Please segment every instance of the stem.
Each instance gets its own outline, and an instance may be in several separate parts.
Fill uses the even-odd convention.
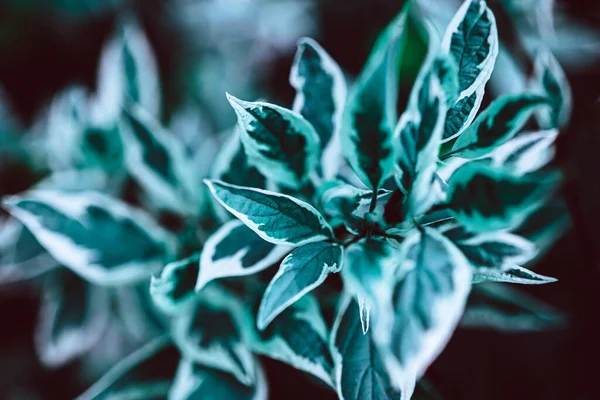
[[[372,191],[372,195],[369,209],[369,213],[373,212],[377,204],[377,190]]]

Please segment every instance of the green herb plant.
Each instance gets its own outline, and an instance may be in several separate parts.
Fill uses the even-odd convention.
[[[529,299],[488,282],[540,284],[556,281],[524,267],[550,245],[565,226],[553,199],[562,179],[551,163],[554,139],[567,122],[571,105],[568,85],[561,69],[550,53],[542,50],[530,91],[499,97],[481,111],[486,83],[492,74],[499,46],[494,15],[483,0],[466,0],[441,38],[409,3],[378,38],[362,72],[350,86],[336,62],[312,39],[301,39],[289,78],[297,94],[291,109],[260,101],[245,101],[226,94],[238,120],[204,182],[212,196],[207,197],[181,146],[141,106],[131,90],[115,125],[123,145],[126,170],[142,189],[145,213],[105,193],[39,189],[4,199],[4,205],[56,260],[87,280],[107,287],[142,281],[152,274],[149,286],[153,304],[168,321],[164,333],[125,359],[79,398],[84,399],[132,398],[207,399],[258,399],[267,397],[267,385],[259,356],[271,357],[315,377],[344,399],[409,399],[421,385],[426,370],[444,348],[459,323],[473,327],[482,324],[469,312],[468,297],[518,306],[519,312],[547,325],[557,320]],[[414,42],[426,43],[427,51],[415,80],[401,83],[404,61]],[[527,329],[506,315],[497,314],[488,322],[504,330]],[[177,216],[186,229],[166,229],[156,221],[166,211]],[[413,87],[401,113],[400,86]],[[133,67],[124,82],[140,79]]]

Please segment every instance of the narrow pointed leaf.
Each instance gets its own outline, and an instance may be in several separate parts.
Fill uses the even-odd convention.
[[[306,184],[310,176],[315,170],[318,160],[320,145],[320,139],[314,128],[305,118],[293,111],[271,104],[263,102],[246,102],[227,94],[228,99],[238,118],[238,124],[241,129],[241,139],[249,162],[266,177],[283,186],[293,189],[300,189]]]
[[[392,357],[387,357],[386,363],[393,376],[406,391],[413,388],[416,380],[422,376],[427,368],[441,352],[450,338],[462,315],[471,286],[471,269],[466,259],[450,241],[433,229],[426,227],[408,238],[402,244],[402,263],[397,271],[398,281],[394,291],[393,302],[395,316],[392,329],[389,333],[390,346]]]
[[[454,144],[449,155],[472,159],[480,157],[490,153],[493,149],[509,140],[523,127],[531,115],[537,108],[549,106],[547,98],[533,94],[520,94],[516,95],[507,95],[496,100],[483,112],[476,119],[458,138]]]
[[[498,52],[498,35],[494,16],[484,0],[467,0],[462,5],[451,21],[447,29],[442,42],[442,51],[452,57],[458,66],[458,96],[450,107],[446,119],[443,139],[447,141],[457,137],[473,120],[482,102],[485,86],[491,75]]]
[[[128,171],[147,194],[152,204],[159,208],[176,212],[185,215],[195,215],[199,212],[201,204],[201,184],[200,177],[195,175],[195,171],[182,143],[172,134],[168,132],[148,113],[137,105],[131,105],[125,112],[125,117],[120,125],[126,150],[126,165]]]
[[[154,303],[164,312],[170,314],[176,314],[185,310],[193,303],[196,294],[195,287],[198,276],[200,265],[200,253],[197,253],[187,258],[167,264],[158,276],[152,276],[150,284],[150,294]]]
[[[339,398],[345,400],[362,400],[401,399],[401,393],[393,385],[386,369],[383,357],[379,353],[373,338],[371,332],[363,333],[360,321],[358,304],[347,297],[341,304],[332,332],[332,341],[331,345],[335,363],[335,383]]]
[[[348,102],[345,107],[342,122],[342,146],[345,156],[353,170],[364,184],[373,190],[377,190],[392,171],[394,158],[393,133],[396,120],[397,95],[399,76],[398,62],[401,52],[402,43],[405,38],[403,34],[408,12],[404,10],[387,29],[374,48],[354,88],[350,93]]]
[[[484,268],[474,270],[473,283],[488,282],[499,282],[521,284],[532,285],[536,285],[556,282],[557,279],[539,274],[522,267],[516,265],[506,269]]]
[[[526,217],[542,205],[557,183],[556,176],[552,174],[542,174],[519,176],[505,169],[492,167],[482,162],[472,162],[461,167],[454,173],[449,181],[448,203],[450,210],[457,220],[474,232],[488,232],[516,227],[524,221]]]
[[[343,247],[338,245],[324,242],[316,242],[307,244],[294,250],[283,260],[277,273],[271,281],[264,294],[257,316],[257,327],[262,330],[284,310],[307,293],[322,284],[330,273],[338,273],[342,267]]]
[[[332,237],[332,230],[320,213],[309,204],[290,196],[264,190],[227,184],[223,182],[214,180],[204,180],[206,184],[216,199],[230,212],[262,238],[270,243],[300,246],[307,243],[324,240]]]
[[[286,246],[278,246],[264,240],[241,222],[236,219],[225,224],[210,237],[205,244],[200,261],[200,268],[196,284],[196,291],[200,290],[207,284],[213,280],[221,278],[251,275],[270,267],[282,259],[291,249]]]
[[[109,320],[109,298],[106,289],[92,286],[67,269],[60,268],[47,276],[44,282],[44,298],[35,337],[35,343],[38,356],[43,363],[50,367],[61,366],[74,359],[82,356],[98,343],[106,330]]]
[[[565,73],[556,59],[548,50],[543,50],[538,53],[535,62],[535,77],[534,86],[537,92],[543,94],[549,98],[551,107],[538,110],[536,116],[541,126],[546,129],[555,128],[565,128],[569,121],[573,106],[571,89],[567,79]]]
[[[176,371],[179,358],[179,354],[166,337],[160,337],[150,342],[127,356],[106,373],[103,377],[77,398],[76,400],[115,400],[119,399],[136,400],[156,400],[165,399],[169,391]]]
[[[144,212],[132,208],[126,204],[97,192],[70,193],[47,190],[41,190],[3,199],[5,208],[14,216],[20,220],[55,259],[92,283],[102,285],[114,285],[146,279],[161,268],[174,250],[174,244],[170,235],[150,219]]]
[[[325,179],[331,179],[335,177],[341,160],[340,125],[347,92],[345,79],[340,68],[335,62],[317,42],[309,38],[303,38],[299,42],[297,51],[290,75],[290,83],[296,90],[296,97],[294,101],[293,110],[306,118],[312,125],[319,136],[322,153],[322,172]]]

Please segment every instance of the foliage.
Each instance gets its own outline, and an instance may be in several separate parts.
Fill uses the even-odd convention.
[[[485,87],[491,76],[499,46],[494,15],[483,0],[467,0],[454,16],[442,38],[408,4],[378,38],[362,72],[350,86],[337,63],[313,39],[301,39],[289,81],[298,93],[291,109],[262,101],[245,101],[226,94],[239,122],[216,158],[208,177],[195,168],[185,144],[159,122],[160,98],[152,92],[159,87],[152,56],[139,28],[129,20],[105,52],[97,92],[90,96],[79,88],[70,88],[55,99],[43,124],[42,147],[58,149],[36,168],[51,175],[31,190],[2,199],[10,216],[3,230],[1,276],[13,281],[46,273],[52,302],[43,313],[39,351],[48,364],[60,364],[85,353],[100,340],[99,333],[114,316],[110,304],[113,297],[122,309],[135,303],[143,314],[139,322],[122,310],[125,325],[155,321],[154,328],[138,328],[147,343],[120,363],[80,398],[261,399],[268,394],[259,356],[272,357],[314,376],[344,399],[410,398],[426,370],[443,349],[465,313],[471,318],[462,325],[481,327],[481,312],[469,312],[469,294],[488,282],[539,284],[555,281],[522,266],[534,259],[560,230],[551,209],[561,177],[550,165],[553,141],[570,114],[570,92],[563,72],[549,52],[542,52],[537,68],[538,84],[529,92],[502,96],[481,111]],[[415,82],[400,82],[403,56],[415,34],[429,47]],[[522,313],[536,327],[554,319],[526,303]],[[406,109],[399,113],[398,85],[412,87]],[[30,134],[16,146],[33,153],[41,137]],[[485,311],[506,300],[482,289],[494,302]],[[536,124],[530,116],[538,117],[540,131],[523,132]],[[163,364],[160,376],[152,364]]]

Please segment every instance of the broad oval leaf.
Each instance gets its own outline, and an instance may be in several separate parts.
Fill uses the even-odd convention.
[[[279,106],[263,102],[246,102],[227,94],[227,98],[236,113],[241,131],[241,139],[250,164],[254,166],[266,177],[283,186],[293,189],[300,189],[305,185],[317,166],[320,147],[320,140],[318,134],[309,122],[297,113]]]
[[[409,217],[425,212],[437,199],[433,196],[437,193],[432,189],[437,160],[443,132],[443,126],[446,114],[446,95],[442,87],[440,80],[432,65],[444,63],[443,59],[438,58],[429,62],[429,66],[423,71],[415,84],[407,111],[401,117],[394,135],[398,141],[397,161],[394,170],[396,182],[406,195],[406,211]]]
[[[278,246],[264,240],[245,225],[238,220],[233,220],[224,225],[211,235],[205,244],[200,261],[200,268],[196,284],[196,291],[200,290],[213,280],[221,278],[250,275],[261,271],[275,264],[289,252],[290,248],[286,246]]]
[[[565,73],[556,59],[549,50],[542,50],[537,54],[534,67],[535,71],[535,76],[534,87],[536,91],[548,97],[550,102],[550,107],[538,110],[536,116],[541,126],[546,129],[555,128],[565,128],[569,121],[573,105],[571,89],[567,79]]]
[[[251,385],[255,378],[254,373],[254,358],[248,347],[243,341],[237,321],[227,306],[227,299],[220,300],[220,304],[216,304],[214,295],[211,302],[200,299],[193,308],[183,315],[174,320],[172,332],[173,338],[182,353],[183,357],[198,364],[232,374],[237,380],[245,385]]]
[[[172,384],[179,360],[179,354],[167,337],[160,337],[153,340],[120,361],[93,385],[75,400],[115,400],[119,399],[136,400],[160,400],[165,399]]]
[[[17,219],[9,218],[4,221],[0,219],[0,284],[11,283],[34,278],[54,268],[59,265],[55,259],[41,246],[33,234],[21,223]]]
[[[328,239],[334,237],[331,228],[320,213],[309,204],[290,196],[264,190],[228,184],[217,180],[203,180],[213,195],[224,207],[263,239],[274,244],[278,244],[299,246],[308,243]]]
[[[372,336],[372,332],[363,333],[360,322],[359,308],[357,303],[346,297],[341,303],[332,332],[331,348],[335,362],[335,380],[336,388],[339,398],[345,400],[362,400],[401,399],[401,392],[396,389],[390,380],[383,358],[380,354]]]
[[[126,165],[129,172],[146,192],[152,205],[162,209],[167,209],[185,215],[197,215],[201,208],[202,194],[200,177],[196,175],[191,160],[188,156],[183,145],[176,137],[165,130],[152,116],[139,106],[132,105],[127,108],[121,123],[120,128],[126,150]]]
[[[536,285],[556,282],[557,279],[539,274],[522,267],[514,265],[514,266],[505,269],[485,268],[474,270],[473,283],[490,282],[499,282],[521,284],[532,285]]]
[[[107,290],[89,284],[65,268],[61,268],[48,275],[44,281],[43,290],[43,299],[35,339],[35,343],[38,356],[45,365],[51,367],[61,366],[74,359],[82,356],[96,345],[103,336],[109,323],[110,307],[109,298]]]
[[[312,125],[319,136],[322,153],[321,161],[323,172],[324,179],[333,179],[337,173],[341,159],[340,125],[347,92],[345,78],[340,68],[337,64],[317,42],[309,38],[302,38],[298,44],[298,48],[291,71],[289,80],[291,85],[296,89],[296,96],[294,101],[293,110],[305,117]]]
[[[179,364],[173,384],[168,394],[168,400],[222,400],[226,399],[235,400],[267,400],[268,389],[263,372],[258,364],[256,366],[256,374],[258,378],[255,384],[251,386],[246,386],[238,382],[229,375],[225,373],[205,367],[205,366],[183,359]]]
[[[323,242],[316,242],[307,244],[294,250],[283,260],[277,273],[271,281],[264,294],[257,316],[257,326],[261,331],[284,310],[307,293],[322,284],[330,273],[337,273],[342,269],[343,249],[340,245]]]
[[[254,329],[254,324],[245,325],[250,341],[250,346],[255,353],[275,359],[290,365],[296,369],[306,372],[320,379],[333,388],[332,375],[333,361],[327,343],[328,332],[317,302],[311,294],[306,294],[280,314],[269,326],[265,331],[259,332]]]
[[[194,289],[198,278],[200,263],[200,253],[197,253],[187,258],[170,263],[166,265],[158,276],[152,276],[150,284],[150,294],[154,303],[164,312],[171,315],[180,313],[185,310],[193,303],[196,293]]]
[[[161,104],[161,94],[157,63],[149,43],[138,22],[130,18],[120,22],[115,35],[103,48],[98,69],[97,86],[97,91],[92,108],[94,113],[92,118],[100,124],[118,120],[122,107],[133,102],[140,105],[155,117],[159,117]]]
[[[394,158],[393,133],[397,118],[396,114],[399,76],[398,61],[400,57],[408,11],[405,9],[391,24],[379,39],[370,56],[354,87],[350,92],[348,101],[345,107],[342,122],[342,148],[345,156],[353,170],[364,184],[373,190],[377,190],[392,171]]]
[[[170,234],[157,225],[143,212],[98,192],[87,192],[71,193],[48,190],[41,190],[4,198],[4,207],[27,227],[40,243],[56,260],[87,280],[97,285],[118,285],[129,282],[136,282],[146,279],[159,270],[173,253],[175,245]]]
[[[553,307],[522,291],[501,283],[481,283],[473,287],[465,313],[459,326],[474,329],[491,329],[503,332],[537,332],[565,328],[566,317]]]
[[[513,228],[519,225],[534,211],[542,205],[557,183],[556,176],[552,174],[530,174],[523,176],[519,176],[504,168],[495,168],[483,162],[471,162],[459,168],[451,177],[449,181],[448,203],[450,210],[457,220],[474,232],[488,232],[505,229]]]
[[[458,66],[458,96],[449,109],[445,124],[443,139],[447,141],[457,137],[473,120],[481,104],[484,93],[485,85],[490,78],[498,52],[498,36],[495,18],[484,0],[466,0],[459,9],[450,22],[442,41],[442,51],[452,57]]]
[[[548,103],[547,98],[538,95],[525,93],[516,95],[506,95],[492,102],[488,108],[480,114],[477,118],[458,138],[454,144],[451,151],[442,157],[456,156],[471,159],[477,158],[485,155],[514,136],[525,124],[533,112],[540,107],[547,107]]]
[[[471,268],[463,255],[449,240],[433,229],[425,227],[407,238],[402,244],[401,264],[397,272],[398,281],[393,294],[394,317],[392,330],[388,333],[391,355],[386,357],[386,363],[393,376],[408,395],[412,393],[416,380],[422,376],[427,368],[440,353],[450,338],[462,315],[471,286]],[[376,325],[374,329],[382,329]]]

